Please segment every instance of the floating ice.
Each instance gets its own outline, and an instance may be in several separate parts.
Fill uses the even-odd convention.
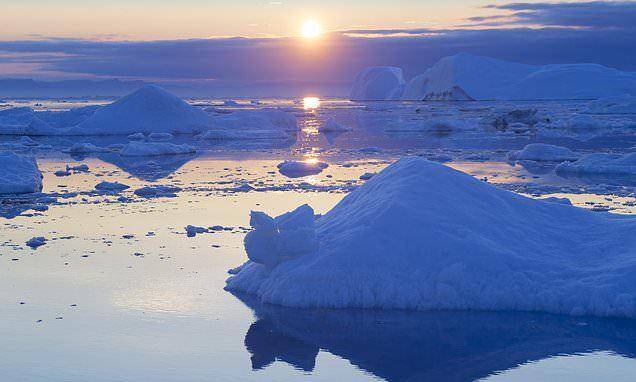
[[[0,151],[0,194],[16,194],[40,192],[42,189],[42,181],[43,177],[34,158],[16,154],[10,151]]]
[[[181,188],[173,186],[159,185],[154,186],[146,186],[138,189],[134,191],[134,194],[141,197],[148,198],[171,197],[176,197],[177,195],[176,193],[181,191]]]
[[[130,188],[129,186],[118,182],[114,182],[102,181],[95,186],[95,189],[100,191],[104,191],[119,192],[127,189]]]
[[[285,161],[277,165],[280,173],[286,176],[291,178],[295,178],[318,174],[328,167],[327,163],[316,161]]]
[[[318,131],[321,132],[325,133],[338,132],[345,132],[353,130],[349,127],[338,123],[334,118],[330,118],[327,120],[319,126]]]
[[[490,100],[495,99],[526,100],[590,99],[620,95],[629,92],[636,94],[636,73],[625,72],[595,64],[560,64],[540,66],[520,64],[491,58],[461,53],[440,60],[423,74],[414,78],[407,84],[402,98],[408,100],[425,100],[429,99],[440,100]]]
[[[46,243],[46,239],[43,237],[33,237],[26,242],[26,245],[33,249],[35,249],[45,244]]]
[[[153,156],[174,155],[189,154],[197,152],[192,146],[185,144],[178,145],[166,142],[130,142],[123,146],[120,152],[121,156],[127,157],[140,156]]]
[[[190,225],[189,225],[185,227],[186,231],[188,237],[194,237],[198,234],[204,233],[208,231],[205,227],[201,227]]]
[[[227,289],[255,294],[264,302],[297,307],[410,309],[453,309],[541,311],[564,314],[636,317],[636,282],[633,278],[636,252],[636,218],[593,213],[581,208],[536,200],[506,191],[445,166],[411,156],[394,163],[348,195],[330,211],[310,225],[308,216],[285,227],[304,227],[300,232],[287,231],[282,245],[275,233],[283,230],[277,220],[262,214],[253,215],[253,233],[246,241],[246,250],[250,259],[236,274],[227,280]],[[287,243],[313,245],[290,251]],[[318,250],[312,239],[312,228],[316,235]],[[314,215],[310,210],[304,216]]]
[[[605,114],[636,114],[636,96],[624,94],[626,95],[603,98],[591,102],[588,106],[588,113]]]
[[[618,154],[596,153],[585,155],[576,161],[569,163],[563,163],[556,167],[557,173],[588,174],[611,175],[636,175],[636,152],[623,155]]]
[[[350,100],[363,101],[369,101],[394,100],[400,98],[404,89],[405,83],[404,77],[402,69],[394,67],[368,67],[358,73],[354,81],[350,96]]]
[[[580,157],[568,148],[547,144],[537,143],[526,145],[521,151],[512,151],[508,153],[508,159],[513,161],[518,160],[525,160],[543,162],[552,162],[575,161]]]
[[[148,139],[152,141],[168,141],[173,139],[173,135],[169,133],[161,133],[153,132],[148,135]]]

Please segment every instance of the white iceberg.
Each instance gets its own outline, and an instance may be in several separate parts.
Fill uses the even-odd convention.
[[[578,159],[579,155],[564,147],[540,143],[534,143],[525,146],[522,150],[509,152],[507,156],[509,160],[515,161],[518,160],[523,160],[543,162],[553,162],[574,161]]]
[[[580,208],[532,199],[500,189],[451,168],[416,157],[409,157],[394,163],[348,195],[330,211],[313,221],[318,249],[310,232],[299,231],[297,237],[291,231],[283,238],[271,233],[282,229],[270,218],[260,215],[246,244],[249,260],[227,280],[226,289],[254,294],[263,302],[295,307],[411,309],[418,310],[446,309],[538,311],[579,315],[636,317],[636,281],[633,276],[636,251],[636,218],[595,213]],[[311,231],[310,218],[304,217],[299,225]],[[312,245],[305,247],[295,247],[305,242]]]
[[[571,99],[590,99],[620,95],[626,92],[636,95],[636,73],[625,72],[595,64],[560,64],[540,66],[521,64],[464,53],[460,53],[440,60],[432,67],[410,81],[406,85],[402,99],[407,100],[544,100]]]
[[[189,145],[185,144],[178,145],[176,144],[165,142],[130,142],[123,146],[123,147],[120,151],[120,155],[124,157],[147,156],[155,156],[174,155],[191,154],[196,152],[196,149]]]
[[[636,175],[636,152],[623,155],[603,153],[596,153],[585,155],[576,161],[569,163],[563,163],[556,167],[557,173],[585,174],[596,175]]]
[[[350,95],[350,99],[356,101],[371,101],[394,100],[400,99],[405,86],[405,82],[403,72],[401,68],[391,67],[368,67],[359,72],[356,77]]]
[[[14,194],[33,193],[42,191],[42,181],[43,177],[34,158],[20,155],[10,151],[0,151],[0,194]]]

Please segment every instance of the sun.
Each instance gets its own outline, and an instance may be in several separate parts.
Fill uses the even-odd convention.
[[[311,20],[304,22],[301,29],[301,33],[303,37],[311,39],[318,37],[322,33],[322,29],[320,25],[316,22]]]

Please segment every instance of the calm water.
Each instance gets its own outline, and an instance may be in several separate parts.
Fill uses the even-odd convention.
[[[59,201],[43,212],[25,211],[17,217],[0,219],[0,381],[438,381],[504,380],[521,381],[633,381],[636,375],[636,325],[633,321],[520,313],[468,312],[407,312],[300,310],[263,305],[247,296],[235,296],[223,290],[227,270],[246,260],[242,242],[252,208],[278,215],[306,202],[320,213],[328,210],[360,182],[360,174],[378,171],[400,155],[452,155],[450,165],[504,187],[538,197],[550,195],[566,196],[579,206],[605,205],[618,213],[636,213],[632,180],[562,179],[551,168],[513,165],[504,160],[506,151],[528,144],[532,137],[439,136],[428,134],[404,136],[386,134],[381,128],[383,118],[412,118],[414,106],[407,104],[400,110],[362,112],[359,106],[340,101],[323,102],[318,109],[306,109],[289,101],[275,103],[297,108],[303,131],[295,142],[219,143],[192,142],[190,137],[176,140],[197,144],[198,156],[126,160],[110,153],[75,159],[59,151],[74,140],[46,141],[54,147],[35,152],[45,177],[45,192],[60,195]],[[291,180],[278,173],[275,165],[288,158],[321,159],[331,166],[319,175]],[[568,141],[572,148],[623,150],[633,144],[633,137],[612,137],[587,141]],[[175,198],[143,199],[132,196],[133,189],[150,184],[170,184],[184,188]],[[315,131],[321,120],[334,115],[356,127],[356,131],[329,138]],[[122,193],[127,199],[92,192],[94,185],[102,180],[119,181],[132,187]],[[52,174],[67,164],[87,163],[91,171],[60,178]],[[189,224],[200,226],[222,226],[226,229],[187,238],[184,227]],[[47,237],[48,243],[34,251],[23,244],[34,235]],[[121,139],[84,139],[103,146]],[[236,189],[245,183],[255,188],[251,192]],[[56,102],[44,107],[63,107]]]

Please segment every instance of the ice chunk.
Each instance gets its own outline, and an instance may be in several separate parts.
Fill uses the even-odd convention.
[[[159,185],[154,186],[146,186],[138,189],[134,191],[134,194],[141,197],[148,198],[171,197],[176,197],[177,195],[176,193],[181,191],[181,188],[173,186]]]
[[[198,234],[204,233],[209,231],[205,227],[201,227],[190,225],[188,225],[184,228],[186,229],[186,233],[188,237],[194,237]]]
[[[46,239],[43,237],[33,237],[26,242],[26,245],[33,249],[35,249],[45,244],[46,243]]]
[[[508,159],[513,161],[518,160],[524,160],[544,162],[554,162],[573,161],[577,160],[579,156],[567,148],[548,144],[538,143],[533,143],[525,146],[523,150],[517,151],[512,151],[508,153]]]
[[[636,175],[636,152],[623,155],[602,153],[596,153],[585,155],[576,161],[569,163],[563,163],[556,167],[557,173],[589,174],[610,175]]]
[[[189,154],[197,152],[193,147],[186,144],[178,145],[165,142],[130,142],[121,148],[120,154],[125,157],[142,156],[153,156],[174,155]]]
[[[25,156],[19,155],[10,151],[0,151],[0,194],[16,194],[40,192],[42,189],[42,181],[43,177],[34,158]]]
[[[119,192],[127,189],[130,188],[129,186],[118,182],[114,182],[102,181],[95,186],[95,189],[101,191],[106,191]]]
[[[412,309],[420,310],[447,309],[540,311],[554,313],[636,317],[636,281],[633,276],[636,251],[636,217],[594,213],[580,208],[532,199],[500,189],[451,168],[416,157],[408,157],[394,163],[348,195],[330,211],[315,221],[315,233],[319,241],[299,256],[289,256],[281,263],[279,247],[272,244],[271,235],[281,229],[278,221],[263,215],[253,216],[254,233],[245,243],[250,261],[227,280],[227,289],[255,294],[264,302],[297,307]]]
[[[328,167],[328,164],[323,162],[317,161],[285,161],[277,165],[280,173],[288,177],[293,178],[303,177],[311,175],[315,175],[321,173],[324,169]]]
[[[400,98],[404,89],[405,83],[404,77],[402,69],[394,67],[368,67],[358,73],[354,81],[350,96],[350,100],[361,101],[369,101],[394,100]]]
[[[254,229],[247,234],[244,240],[246,252],[251,262],[264,265],[267,269],[272,269],[283,262],[314,253],[318,248],[318,242],[314,225],[315,217],[313,209],[306,204],[291,212],[273,218],[262,212],[251,211],[250,225]]]
[[[353,130],[349,127],[338,123],[334,118],[330,118],[323,123],[322,123],[318,129],[319,132],[327,133],[334,132],[345,132]]]

